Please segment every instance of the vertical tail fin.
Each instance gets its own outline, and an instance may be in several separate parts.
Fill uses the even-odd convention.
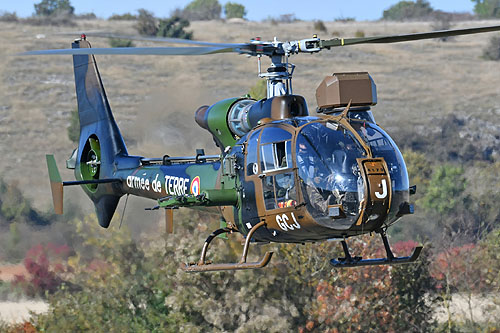
[[[124,141],[112,114],[95,60],[94,55],[74,55],[73,59],[76,91],[80,124],[80,136],[75,171],[75,175],[78,180],[92,180],[113,178],[115,161],[118,156],[127,156],[128,154]],[[90,184],[82,185],[85,191],[94,203],[99,222],[102,227],[108,227],[120,198],[123,194],[116,183],[108,183],[106,184]],[[77,40],[72,44],[72,48],[91,48],[90,43],[83,38],[81,40]]]

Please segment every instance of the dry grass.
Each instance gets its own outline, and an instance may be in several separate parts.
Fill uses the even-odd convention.
[[[320,54],[295,56],[293,61],[297,66],[294,83],[295,93],[303,95],[308,101],[312,113],[315,108],[315,89],[324,76],[333,72],[356,71],[369,71],[377,84],[379,103],[374,109],[375,119],[398,138],[405,133],[435,131],[435,119],[451,113],[470,117],[471,128],[475,131],[486,122],[494,124],[485,132],[478,132],[478,140],[495,140],[500,124],[496,119],[500,113],[500,78],[498,71],[500,64],[480,59],[482,51],[493,33],[479,35],[458,37],[452,41],[444,43],[432,40],[388,45],[363,45],[326,51]],[[0,22],[1,55],[0,74],[0,173],[7,181],[18,180],[23,190],[34,199],[37,206],[46,206],[50,199],[44,154],[54,152],[61,166],[74,147],[67,138],[66,132],[71,112],[76,106],[71,57],[65,56],[20,57],[12,54],[26,50],[69,47],[72,37],[56,34],[62,32],[75,32],[76,38],[80,31],[103,30],[133,33],[132,23],[117,21],[78,21],[78,28],[24,26],[16,23]],[[164,154],[191,154],[195,147],[204,147],[214,153],[211,137],[194,123],[193,115],[196,108],[203,104],[210,104],[221,99],[245,94],[256,81],[256,59],[235,55],[213,55],[201,57],[175,57],[99,56],[97,60],[115,116],[129,145],[129,153],[156,156]],[[281,39],[306,38],[311,33],[311,21],[274,25],[264,22],[193,22],[192,27],[196,39],[220,42],[242,42],[258,35],[265,40],[276,36]],[[328,31],[339,31],[343,37],[354,36],[356,31],[363,30],[367,36],[431,30],[428,23],[352,22],[325,22]],[[499,23],[475,21],[457,24],[456,28],[469,27]],[[97,38],[92,41],[94,47],[107,47],[109,41]],[[62,170],[64,179],[73,179],[70,171]],[[136,46],[155,45],[145,41]],[[45,38],[35,38],[44,33]]]

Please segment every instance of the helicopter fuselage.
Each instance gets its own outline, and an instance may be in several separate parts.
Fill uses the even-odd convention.
[[[209,161],[203,156],[188,158],[138,159],[139,167],[122,169],[118,160],[118,170],[111,176],[121,179],[120,192],[158,200],[158,207],[165,208],[209,206],[217,206],[230,226],[245,235],[257,224],[265,220],[266,227],[258,229],[253,236],[256,241],[289,242],[303,242],[347,237],[374,231],[394,223],[400,216],[409,213],[409,186],[406,168],[401,154],[392,139],[372,121],[371,112],[365,110],[348,112],[348,117],[324,115],[315,117],[301,116],[277,120],[269,119],[254,128],[225,150],[219,159],[213,155]]]

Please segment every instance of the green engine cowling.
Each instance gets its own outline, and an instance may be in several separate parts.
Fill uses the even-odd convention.
[[[217,145],[222,151],[228,146],[232,146],[236,143],[237,139],[236,133],[233,133],[228,122],[228,115],[233,105],[239,101],[244,100],[241,98],[230,98],[218,102],[209,107],[210,106],[203,106],[198,109],[195,114],[195,121],[203,128],[207,130],[212,134]],[[254,102],[253,100],[247,100]]]
[[[217,145],[223,151],[229,146],[234,146],[237,140],[242,137],[261,122],[262,119],[269,119],[276,120],[308,115],[307,105],[303,96],[293,95],[283,95],[257,101],[246,97],[225,99],[210,106],[203,106],[198,109],[195,114],[195,120],[202,128],[206,129],[212,134]]]

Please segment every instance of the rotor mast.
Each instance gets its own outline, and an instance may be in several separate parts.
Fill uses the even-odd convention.
[[[258,57],[259,77],[267,80],[267,99],[276,96],[288,95],[293,94],[292,82],[292,78],[295,65],[288,62],[289,55],[270,55],[271,63],[266,72],[261,72],[261,56]]]

